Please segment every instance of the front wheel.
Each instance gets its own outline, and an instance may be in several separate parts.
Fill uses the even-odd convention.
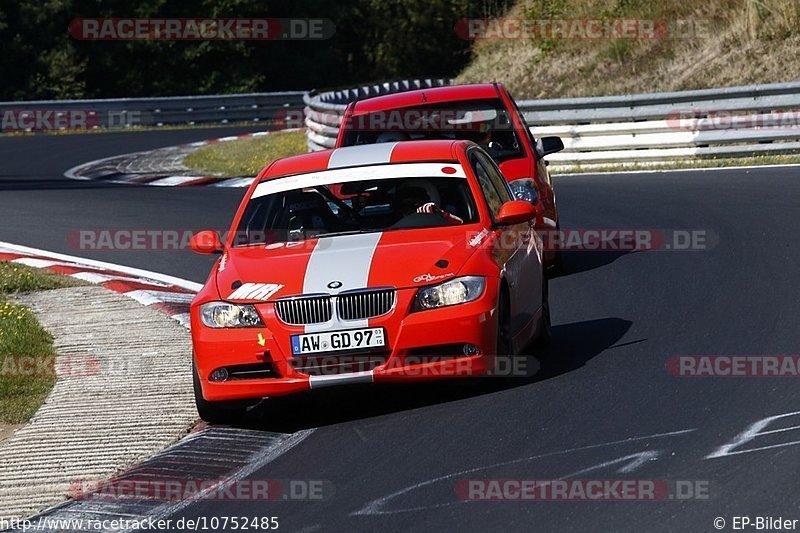
[[[510,314],[508,297],[502,292],[499,299],[498,308],[497,338],[496,349],[496,357],[512,357],[513,347],[511,337]]]
[[[537,342],[541,345],[546,345],[551,341],[552,331],[549,298],[549,280],[545,277],[543,277],[542,286],[542,303],[541,307],[542,311],[539,324]]]
[[[547,262],[546,269],[546,275],[551,278],[554,278],[563,275],[565,272],[563,251],[561,249],[561,245],[555,250],[553,258]],[[557,223],[555,230],[559,238],[555,241],[560,243],[562,238],[561,236],[560,223]],[[553,243],[553,240],[549,241]]]
[[[193,361],[192,369],[193,371],[193,384],[196,407],[199,415],[202,420],[212,424],[233,424],[241,420],[245,414],[249,405],[247,402],[232,401],[230,402],[214,402],[206,400],[203,396],[199,377],[196,366]]]

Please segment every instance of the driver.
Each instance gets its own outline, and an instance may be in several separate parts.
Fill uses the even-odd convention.
[[[463,219],[444,210],[437,206],[435,202],[431,201],[426,191],[419,187],[409,187],[404,189],[399,193],[403,195],[400,200],[401,204],[401,211],[404,216],[414,213],[418,213],[437,214],[454,224],[463,224]]]

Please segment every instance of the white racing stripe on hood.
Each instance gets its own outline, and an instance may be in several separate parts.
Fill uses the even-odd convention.
[[[318,241],[309,259],[306,269],[303,291],[304,294],[326,293],[335,295],[343,291],[366,288],[374,254],[382,233],[368,233],[324,238]],[[305,332],[315,332],[368,327],[368,320],[340,321],[336,315],[334,305],[334,318],[327,323],[306,325]],[[341,287],[334,289],[327,287],[333,281],[341,282]]]

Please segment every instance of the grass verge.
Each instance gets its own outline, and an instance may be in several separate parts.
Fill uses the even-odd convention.
[[[184,165],[202,174],[215,175],[226,177],[254,176],[273,160],[283,157],[307,152],[305,131],[290,131],[217,143],[203,147],[189,154],[183,161]]]
[[[81,284],[76,280],[50,272],[0,260],[0,425],[22,423],[30,419],[40,406],[55,383],[55,355],[52,336],[40,326],[33,314],[28,308],[10,301],[8,297],[25,292],[54,289]]]

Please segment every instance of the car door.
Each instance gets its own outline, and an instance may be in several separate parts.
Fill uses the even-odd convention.
[[[516,337],[523,333],[532,326],[533,319],[541,304],[542,298],[541,289],[542,285],[541,248],[537,243],[539,238],[530,222],[511,226],[497,227],[496,256],[501,267],[504,271],[510,290],[510,313],[512,334]],[[494,162],[482,150],[474,149],[470,152],[469,160],[482,190],[490,211],[495,217],[503,204],[513,199],[509,186]],[[524,337],[518,342],[524,342],[528,337]],[[515,346],[516,350],[522,346]]]

